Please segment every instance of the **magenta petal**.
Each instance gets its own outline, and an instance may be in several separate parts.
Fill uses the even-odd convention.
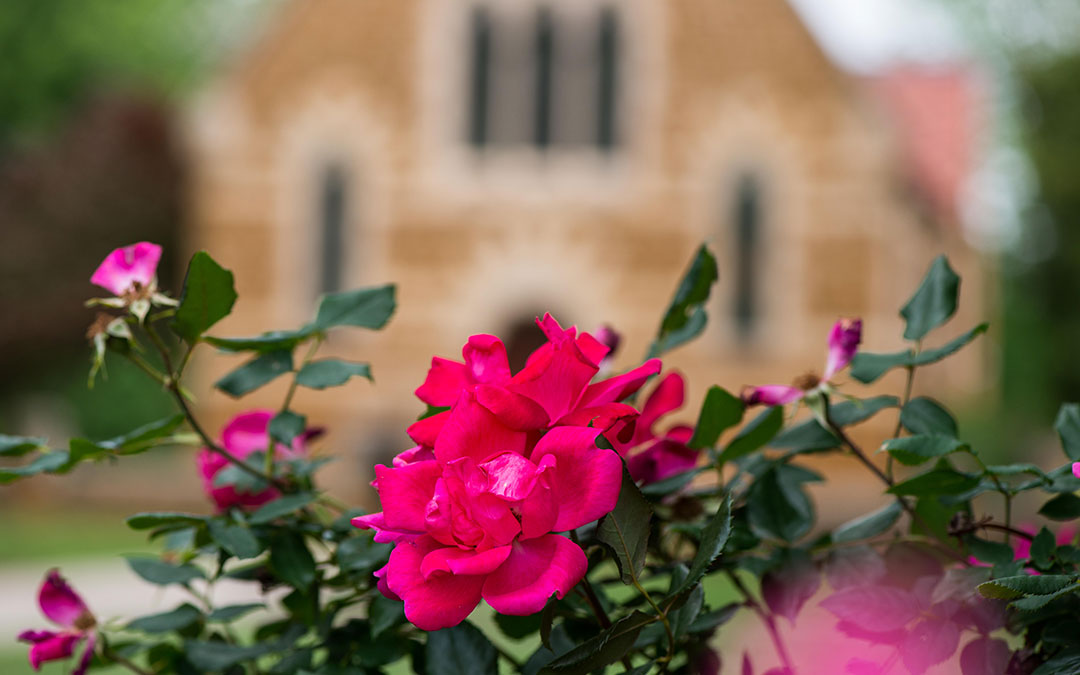
[[[483,334],[478,334],[470,337],[463,349],[463,355],[465,362],[465,368],[472,382],[490,384],[503,384],[510,380],[511,374],[506,350],[501,340],[495,336]]]
[[[383,512],[355,517],[350,521],[353,526],[362,529],[372,529],[376,531],[373,538],[376,543],[387,543],[414,539],[424,533],[420,531],[401,529],[393,529],[386,526]]]
[[[377,579],[376,587],[385,598],[396,601],[401,601],[401,598],[390,590],[385,578],[388,565],[376,570],[373,574]]]
[[[442,469],[437,461],[422,461],[391,469],[380,464],[375,467],[377,488],[383,508],[383,517],[387,527],[396,530],[425,530],[425,511],[434,494],[436,481],[441,477]]]
[[[38,600],[41,608],[46,617],[55,623],[66,628],[74,628],[76,621],[83,615],[90,612],[79,595],[75,593],[61,576],[57,570],[53,569],[49,571],[39,591]]]
[[[426,555],[421,562],[421,572],[424,578],[428,579],[437,572],[441,572],[459,575],[485,575],[495,570],[506,560],[511,551],[511,545],[504,545],[481,552],[453,547],[437,548]]]
[[[394,467],[398,467],[417,462],[424,461],[434,460],[434,456],[433,449],[430,447],[419,445],[399,453],[393,458],[392,463]]]
[[[63,633],[36,643],[29,649],[29,660],[31,665],[35,670],[39,669],[41,664],[46,662],[65,659],[71,656],[77,643],[83,638],[80,634],[68,633]]]
[[[587,569],[587,558],[579,546],[568,539],[554,534],[549,534],[538,538],[515,542],[511,553],[504,564],[488,576],[483,586],[483,598],[499,613],[519,616],[528,615],[541,611],[553,593],[561,599],[581,580]]]
[[[649,396],[641,410],[637,425],[634,441],[634,445],[649,439],[655,435],[652,428],[655,422],[661,417],[683,406],[685,395],[685,383],[683,378],[678,372],[672,372],[663,378]]]
[[[457,625],[469,615],[479,602],[485,577],[437,573],[428,579],[424,578],[420,570],[423,558],[440,546],[434,539],[425,535],[414,542],[401,542],[394,548],[387,566],[385,576],[389,590],[403,600],[406,617],[421,630],[431,631]]]
[[[475,393],[466,391],[452,410],[436,440],[434,447],[435,456],[441,462],[446,463],[461,457],[469,457],[480,463],[502,452],[523,452],[527,434],[509,428],[503,424],[488,410],[477,402]]]
[[[148,287],[154,279],[162,250],[160,246],[147,242],[141,242],[136,244],[114,250],[107,256],[95,271],[90,279],[91,283],[103,288],[119,296],[131,289],[133,283],[137,282],[143,287]]]
[[[84,675],[88,669],[92,660],[94,647],[95,647],[97,638],[95,634],[90,633],[82,655],[76,668],[72,671],[71,675]]]
[[[1075,477],[1080,478],[1080,462],[1074,462],[1072,465],[1072,471]]]
[[[542,406],[526,396],[509,391],[503,387],[483,384],[476,386],[475,393],[477,402],[495,415],[498,420],[512,430],[525,431],[541,429],[549,425],[549,417]]]
[[[39,631],[30,629],[20,632],[16,639],[19,641],[33,643],[41,642],[52,638],[58,635],[55,631],[47,630],[41,630]]]
[[[595,428],[603,432],[610,430],[618,424],[636,419],[640,413],[632,406],[621,403],[608,403],[589,407],[579,407],[558,421],[560,425],[569,426],[579,426]]]
[[[805,395],[801,389],[795,387],[782,385],[765,385],[745,390],[742,394],[742,399],[746,405],[764,405],[769,406],[784,405],[800,399]]]
[[[861,340],[862,326],[861,320],[844,318],[836,322],[830,332],[828,340],[828,353],[825,371],[823,378],[826,381],[830,380],[835,373],[841,370],[849,364],[856,353]]]
[[[465,364],[438,357],[434,357],[424,383],[415,390],[415,395],[422,401],[432,406],[439,407],[451,406],[458,398],[462,390],[470,384],[468,379]]]
[[[488,477],[487,491],[509,501],[518,501],[527,497],[532,491],[538,477],[536,465],[522,455],[515,453],[504,453],[480,465]]]
[[[419,445],[434,448],[438,436],[450,415],[450,411],[448,410],[416,421],[407,428],[406,432],[411,439]]]
[[[614,348],[598,336],[595,337],[588,332],[582,332],[578,337],[576,341],[578,347],[589,361],[598,366],[608,355],[612,353]],[[615,344],[617,345],[619,337],[615,336]]]
[[[270,410],[252,410],[237,415],[222,429],[222,444],[230,453],[239,458],[243,458],[256,451],[264,452],[269,448],[268,426],[275,413]]]
[[[571,530],[596,520],[611,511],[617,502],[622,480],[622,461],[616,453],[610,450],[597,448],[594,442],[600,430],[577,427],[557,427],[548,432],[537,444],[532,457],[533,461],[542,466],[546,457],[554,458],[554,465],[546,470],[543,478],[558,508],[558,515],[553,530],[558,532]]]
[[[661,369],[661,360],[653,358],[647,361],[640,366],[626,373],[589,385],[581,399],[580,404],[590,406],[621,401],[637,391],[651,377],[659,373]]]
[[[542,406],[551,420],[558,420],[576,407],[589,382],[599,369],[588,360],[573,341],[566,340],[560,344],[552,343],[552,348],[526,365],[524,369],[515,375],[509,388],[532,399]]]
[[[698,451],[691,449],[683,442],[670,438],[665,438],[655,442],[642,451],[634,454],[627,460],[628,469],[633,479],[644,485],[656,482],[677,474],[693,469],[697,463]]]

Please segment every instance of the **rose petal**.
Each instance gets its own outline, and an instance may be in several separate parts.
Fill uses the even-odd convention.
[[[350,521],[353,526],[362,529],[372,529],[376,531],[373,538],[376,543],[387,543],[414,539],[424,533],[422,531],[395,529],[386,526],[383,511],[377,513],[355,517]]]
[[[404,465],[422,461],[434,460],[433,448],[419,445],[399,453],[393,458],[392,463],[394,467],[404,466]]]
[[[495,570],[506,560],[512,550],[510,544],[478,552],[474,550],[451,547],[437,548],[426,555],[421,562],[421,573],[425,579],[429,579],[433,574],[440,572],[458,575],[485,575]]]
[[[835,373],[841,370],[850,363],[857,351],[861,341],[862,323],[860,319],[853,319],[843,318],[836,322],[830,332],[828,339],[828,350],[827,361],[823,379],[829,381]]]
[[[598,370],[597,366],[588,360],[573,341],[566,340],[558,344],[551,342],[551,348],[530,361],[512,380],[509,389],[530,398],[542,406],[551,420],[558,420],[576,407],[589,382]]]
[[[538,477],[537,466],[520,454],[514,453],[504,453],[480,465],[488,477],[487,491],[497,496],[510,501],[518,501],[524,499],[532,492]]]
[[[46,662],[65,659],[71,656],[77,643],[82,639],[82,635],[70,633],[62,633],[52,638],[35,643],[29,650],[29,662],[34,669],[38,670],[41,664]]]
[[[126,247],[115,249],[103,260],[90,279],[92,283],[109,291],[120,297],[137,282],[143,287],[148,287],[154,279],[162,251],[160,246],[147,242],[141,242]]]
[[[500,339],[494,336],[485,334],[478,334],[470,337],[463,349],[463,355],[465,362],[465,368],[472,382],[482,384],[505,384],[511,377],[506,348]]]
[[[450,411],[448,410],[424,418],[417,421],[412,424],[407,428],[406,432],[411,439],[419,445],[434,448],[438,436],[450,415]]]
[[[39,591],[38,599],[40,607],[47,618],[59,625],[66,628],[74,628],[76,621],[89,611],[80,596],[72,590],[57,570],[53,569],[48,572]]]
[[[561,599],[581,580],[587,569],[587,558],[579,546],[565,537],[551,534],[514,543],[512,553],[500,567],[488,576],[483,585],[483,598],[499,613],[511,615],[529,615],[541,611],[553,593]]]
[[[501,386],[481,384],[475,388],[476,399],[478,403],[490,411],[504,424],[511,429],[521,431],[527,431],[545,428],[549,423],[549,418],[543,407],[531,399],[523,395],[509,391]]]
[[[93,655],[93,651],[96,643],[96,634],[90,633],[81,658],[76,668],[72,671],[71,675],[84,675],[88,669],[91,663]]]
[[[383,508],[384,521],[387,527],[394,530],[424,530],[426,509],[434,494],[436,481],[442,476],[442,467],[434,460],[413,463],[392,469],[380,464],[375,467],[377,489]]]
[[[742,399],[747,406],[764,405],[769,406],[784,405],[800,399],[805,395],[801,389],[795,387],[782,385],[764,385],[745,390],[742,394]]]
[[[33,630],[31,629],[20,632],[16,639],[23,642],[35,643],[50,639],[59,634],[54,631],[48,630]]]
[[[482,462],[498,454],[505,452],[523,453],[526,437],[525,433],[512,430],[503,424],[488,410],[477,402],[475,393],[466,391],[452,410],[436,440],[434,447],[435,456],[441,462],[445,463],[461,457],[469,457],[478,462]]]
[[[589,385],[581,399],[580,406],[592,406],[621,401],[637,391],[651,377],[659,373],[661,369],[661,359],[650,359],[640,366],[626,373]]]
[[[644,485],[660,481],[671,476],[693,469],[696,465],[699,451],[689,448],[684,442],[668,437],[657,441],[643,450],[630,456],[627,461],[627,467],[633,479]]]
[[[432,406],[439,407],[451,406],[458,398],[462,390],[470,384],[468,378],[465,364],[438,357],[434,357],[424,383],[415,390],[415,395],[422,401]]]
[[[597,448],[594,442],[600,430],[577,427],[557,427],[548,432],[538,443],[533,453],[533,461],[541,466],[548,455],[554,459],[554,464],[544,472],[543,481],[550,488],[552,497],[558,508],[558,516],[552,529],[557,532],[571,530],[596,520],[611,511],[617,502],[622,480],[622,461],[616,453],[610,450]]]
[[[659,418],[683,406],[685,395],[685,383],[683,377],[678,372],[672,372],[663,378],[650,395],[642,408],[638,419],[633,445],[639,444],[655,437],[653,425]]]
[[[403,600],[406,618],[422,630],[431,631],[457,625],[466,618],[479,603],[485,577],[436,573],[426,580],[420,570],[423,558],[432,551],[441,547],[432,537],[424,536],[413,542],[401,542],[394,549],[390,557],[385,576],[389,590]]]

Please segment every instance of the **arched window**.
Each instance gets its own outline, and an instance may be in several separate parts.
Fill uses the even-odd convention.
[[[338,163],[330,163],[323,167],[319,180],[317,211],[317,218],[319,230],[319,250],[318,266],[319,282],[318,289],[320,293],[328,293],[342,290],[344,278],[346,216],[348,208],[348,175],[344,167]]]
[[[734,270],[733,287],[734,291],[733,314],[737,337],[742,341],[752,337],[760,313],[759,300],[759,280],[761,276],[761,226],[763,214],[761,178],[752,173],[745,173],[737,179],[731,217],[734,232],[730,240],[734,242]]]

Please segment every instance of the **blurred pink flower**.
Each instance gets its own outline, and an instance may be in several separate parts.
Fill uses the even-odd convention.
[[[633,478],[641,484],[650,484],[691,469],[695,466],[699,453],[687,445],[693,434],[693,428],[685,425],[673,426],[661,434],[655,428],[660,418],[678,409],[683,405],[685,394],[685,382],[680,373],[672,372],[662,379],[647,399],[637,420],[633,435],[628,442],[612,441],[616,450],[627,459],[628,468]]]
[[[162,251],[160,246],[147,242],[141,242],[125,247],[116,249],[107,256],[92,275],[90,282],[118,296],[122,296],[129,292],[152,289]]]
[[[1072,471],[1075,477],[1080,478],[1080,462],[1074,462],[1072,465]]]
[[[229,464],[228,459],[204,447],[196,456],[205,494],[214,501],[220,511],[225,511],[231,507],[252,508],[260,506],[278,497],[280,493],[276,488],[268,487],[252,492],[246,492],[231,485],[214,485],[216,475]],[[222,430],[221,446],[236,458],[242,460],[255,452],[265,452],[269,446],[268,426],[275,413],[269,410],[253,410],[236,415]],[[298,458],[306,454],[306,443],[320,431],[310,430],[294,438],[291,448],[276,442],[274,452],[277,460]]]
[[[828,338],[828,352],[825,370],[822,377],[812,374],[807,374],[799,377],[793,386],[783,385],[767,385],[747,388],[741,393],[745,405],[764,405],[769,406],[782,405],[800,400],[809,393],[820,389],[829,383],[833,376],[849,364],[857,352],[861,340],[862,324],[860,319],[842,318],[833,325]]]
[[[96,640],[93,630],[96,624],[96,620],[79,595],[72,590],[56,569],[48,571],[39,591],[38,600],[41,610],[50,621],[62,628],[60,632],[48,630],[26,630],[18,635],[18,640],[30,643],[29,660],[35,671],[45,662],[65,659],[71,656],[79,642],[87,638],[87,645],[72,675],[82,675],[87,669],[91,661]]]

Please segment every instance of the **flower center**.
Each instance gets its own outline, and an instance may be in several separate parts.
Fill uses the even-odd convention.
[[[82,632],[88,631],[96,625],[96,619],[88,610],[84,610],[73,622],[73,626],[78,630]]]
[[[792,385],[804,391],[809,391],[814,389],[822,382],[819,376],[812,372],[808,372],[795,378]]]

